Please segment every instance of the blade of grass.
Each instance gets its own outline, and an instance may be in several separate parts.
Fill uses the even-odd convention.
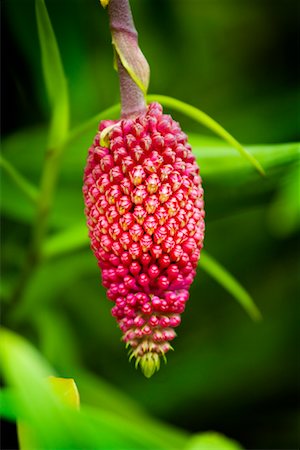
[[[199,263],[199,266],[213,278],[226,290],[236,299],[252,319],[256,321],[261,320],[262,317],[260,312],[250,295],[248,293],[241,285],[225,268],[206,252],[202,251]]]
[[[193,119],[208,128],[227,142],[239,151],[241,155],[249,161],[258,171],[261,175],[265,175],[265,172],[258,160],[251,154],[229,133],[218,123],[204,112],[195,107],[178,100],[171,97],[160,95],[147,95],[147,102],[157,101],[163,105],[167,107],[178,111]]]
[[[1,156],[0,157],[0,166],[10,177],[19,188],[26,196],[31,202],[36,203],[38,198],[38,189],[34,186],[19,173],[6,159]]]
[[[42,64],[44,78],[48,96],[52,110],[52,114],[49,135],[49,148],[55,148],[61,145],[64,141],[67,135],[69,123],[69,100],[66,79],[57,43],[44,0],[35,0],[36,14],[39,38],[41,48]]]

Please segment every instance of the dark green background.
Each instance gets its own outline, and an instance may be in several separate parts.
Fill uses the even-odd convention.
[[[191,297],[175,342],[175,352],[169,355],[167,366],[151,379],[146,379],[128,363],[126,354],[100,282],[96,262],[87,248],[44,265],[27,291],[27,318],[17,325],[3,319],[4,324],[30,339],[63,375],[74,377],[73,363],[90,371],[142,405],[156,417],[194,432],[213,429],[235,438],[247,448],[278,449],[296,448],[299,444],[297,433],[297,397],[296,315],[299,292],[299,260],[297,256],[299,242],[296,225],[286,225],[289,204],[277,204],[296,167],[284,160],[263,179],[254,173],[226,175],[216,159],[216,172],[203,179],[206,195],[207,229],[205,248],[237,277],[252,295],[264,315],[261,323],[253,323],[227,293],[201,270],[191,290]],[[299,110],[296,63],[298,50],[299,9],[294,1],[212,0],[136,0],[131,2],[141,47],[151,66],[150,92],[173,96],[199,107],[217,120],[244,144],[268,144],[295,142],[299,137]],[[76,125],[118,101],[118,78],[112,67],[112,52],[106,12],[100,8],[98,0],[47,0],[47,6],[60,49],[69,87],[71,105],[72,125]],[[33,0],[2,0],[3,115],[3,136],[7,137],[22,129],[26,131],[45,126],[50,115],[42,75]],[[20,214],[5,203],[2,224],[3,298],[5,307],[23,261],[30,230],[31,212]],[[83,167],[72,165],[71,148],[59,182],[61,194],[55,200],[64,204],[58,209],[50,231],[61,229],[65,220],[70,225],[84,219],[80,187]],[[34,156],[35,146],[22,146],[21,165],[33,182],[37,182],[41,166],[41,151]],[[174,114],[187,132],[208,133],[198,125],[178,114]],[[82,140],[82,161],[93,136],[93,132]],[[296,184],[289,198],[298,198],[300,187]],[[20,140],[19,134],[10,145],[15,147]]]

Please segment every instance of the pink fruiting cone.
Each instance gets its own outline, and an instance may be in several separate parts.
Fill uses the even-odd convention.
[[[161,355],[165,360],[165,353],[172,348],[170,343],[176,336],[174,328],[179,325],[189,294],[189,288],[194,279],[204,236],[204,212],[203,191],[197,165],[186,136],[181,130],[179,124],[169,116],[162,113],[162,107],[157,103],[151,103],[145,113],[135,118],[101,122],[93,144],[90,148],[84,176],[83,192],[91,246],[102,272],[102,281],[109,299],[115,303],[112,312],[122,330],[124,342],[130,347],[131,357],[135,357],[146,377],[150,377],[159,367]]]

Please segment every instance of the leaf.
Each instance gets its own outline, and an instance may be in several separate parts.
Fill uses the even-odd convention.
[[[53,444],[60,436],[60,430],[55,426],[54,413],[59,418],[57,407],[53,401],[50,390],[45,381],[45,377],[55,372],[45,362],[41,363],[40,358],[34,350],[21,338],[8,330],[2,329],[0,332],[0,354],[4,378],[9,386],[13,387],[18,397],[18,412],[39,430],[39,436],[46,448],[50,449]],[[44,407],[46,401],[51,409],[46,412]],[[48,426],[51,431],[51,437],[48,432]],[[47,430],[45,425],[47,422]]]
[[[36,315],[39,309],[43,308],[47,305],[52,303],[59,298],[64,289],[71,285],[86,273],[93,273],[98,274],[98,268],[90,251],[84,253],[74,254],[69,257],[62,258],[50,261],[44,264],[41,264],[31,279],[24,294],[22,302],[19,307],[12,310],[10,318],[15,324],[29,318],[34,310]]]
[[[78,390],[74,379],[70,378],[63,378],[51,376],[47,378],[53,392],[62,402],[64,404],[78,410],[80,405],[80,399]]]
[[[17,416],[16,396],[15,395],[13,389],[9,388],[1,388],[0,391],[0,417],[4,418],[8,420],[15,420]]]
[[[245,177],[251,167],[245,159],[239,157],[237,153],[223,142],[216,138],[190,133],[189,140],[200,167],[203,178],[212,177],[218,179],[218,183],[223,183],[227,185],[229,180],[232,183],[249,182],[249,177]],[[257,145],[246,146],[254,156],[260,160],[264,167],[268,172],[268,179],[275,175],[277,180],[284,170],[295,164],[299,160],[300,152],[300,144],[296,142],[292,143]],[[224,178],[225,174],[229,176]]]
[[[36,203],[38,196],[38,189],[34,186],[27,180],[2,156],[0,156],[0,167],[4,169],[11,179],[16,185],[25,195],[31,202]]]
[[[45,4],[44,0],[36,0],[35,3],[38,31],[42,57],[42,65],[45,83],[50,104],[52,109],[52,113],[49,137],[49,148],[55,148],[60,146],[64,141],[67,135],[69,123],[69,103],[67,85],[59,50],[55,36]]]
[[[236,442],[218,433],[214,432],[207,432],[205,433],[198,434],[189,439],[187,444],[184,448],[184,450],[242,450],[242,447]]]
[[[34,348],[21,337],[7,330],[1,330],[0,337],[0,353],[2,357],[2,368],[6,383],[14,387],[19,397],[20,406],[24,414],[24,424],[26,419],[26,427],[29,426],[32,434],[26,436],[25,448],[64,449],[93,449],[105,450],[109,448],[120,448],[128,450],[134,448],[170,450],[183,447],[186,441],[185,435],[181,436],[169,443],[164,436],[154,432],[149,432],[147,425],[147,419],[136,423],[132,418],[125,418],[101,408],[93,408],[82,405],[82,410],[78,412],[66,407],[53,391],[44,377],[49,370],[54,371]],[[30,440],[34,441],[35,445],[30,445]],[[73,382],[70,390],[74,390]],[[158,432],[161,424],[157,424]]]
[[[50,387],[51,392],[65,405],[73,408],[78,410],[80,401],[79,400],[79,395],[74,379],[61,378],[50,376],[47,380]],[[35,435],[35,429],[33,428],[25,422],[18,420],[17,425],[18,438],[21,450],[31,450],[37,446],[37,439]]]
[[[271,230],[277,237],[285,238],[299,229],[300,221],[300,161],[295,166],[292,171],[283,177],[280,181],[279,191],[271,205],[268,212],[268,222]],[[284,218],[284,220],[278,220],[279,217]]]
[[[67,253],[85,247],[89,244],[88,231],[86,224],[83,223],[67,229],[48,238],[44,244],[43,255],[46,259]]]
[[[72,346],[76,346],[75,331],[71,330],[67,318],[57,312],[53,312],[48,309],[41,312],[34,320],[43,352],[52,363],[59,367],[63,373],[71,373],[76,379],[76,383],[80,391],[80,395],[83,404],[87,404],[90,406],[97,407],[127,419],[142,427],[146,421],[148,432],[159,436],[167,441],[176,448],[183,445],[186,439],[186,433],[172,426],[162,423],[148,415],[138,403],[131,397],[107,381],[89,372],[83,368],[79,360],[74,353]],[[65,343],[62,348],[61,342]],[[75,348],[79,352],[80,348]]]
[[[213,278],[226,290],[235,298],[249,315],[252,319],[256,321],[261,319],[261,314],[250,295],[247,292],[233,276],[220,264],[213,258],[204,251],[202,251],[199,263],[199,266],[205,271]]]
[[[205,113],[197,108],[174,98],[160,95],[148,95],[147,98],[148,102],[154,101],[158,101],[164,106],[174,109],[182,113],[200,123],[208,128],[218,135],[227,142],[239,151],[241,155],[249,161],[258,171],[261,175],[265,175],[265,172],[258,160],[251,154],[229,133],[219,124],[213,119]]]

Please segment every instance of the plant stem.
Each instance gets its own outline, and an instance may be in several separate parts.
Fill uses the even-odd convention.
[[[121,62],[119,57],[117,55],[117,62],[120,85],[121,107],[121,117],[126,118],[135,117],[142,113],[147,109],[145,100],[144,95],[140,88],[136,84],[123,66]]]
[[[146,79],[149,80],[149,67],[147,62],[140,50],[138,46],[138,37],[133,20],[129,2],[128,0],[111,0],[108,7],[110,22],[110,27],[115,51],[116,63],[118,70],[120,85],[121,104],[122,108],[121,113],[121,118],[135,117],[139,114],[145,111],[147,107],[144,93],[141,88],[137,83],[139,76],[138,72],[141,70]]]
[[[48,149],[46,152],[44,166],[41,179],[39,195],[37,201],[36,217],[33,225],[31,242],[29,246],[23,269],[15,289],[12,294],[11,300],[9,304],[12,310],[8,320],[15,322],[19,320],[19,315],[18,317],[16,306],[20,301],[23,294],[29,281],[36,270],[42,258],[42,247],[44,238],[47,231],[49,216],[51,209],[58,173],[60,166],[60,161],[63,150],[63,144],[54,149]]]
[[[20,189],[28,198],[29,200],[35,204],[36,204],[38,196],[38,191],[36,187],[32,185],[29,181],[24,178],[23,175],[18,172],[6,159],[1,156],[0,159],[0,167],[2,167]]]

